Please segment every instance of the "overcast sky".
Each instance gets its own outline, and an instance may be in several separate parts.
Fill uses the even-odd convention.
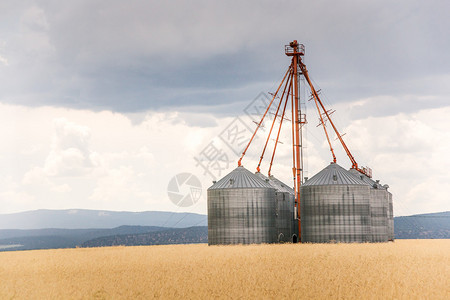
[[[372,168],[376,179],[388,184],[394,196],[395,215],[403,215],[450,210],[449,196],[450,108],[449,1],[443,1],[169,1],[0,1],[0,140],[0,214],[42,208],[56,209],[77,208],[142,211],[147,210],[184,211],[206,213],[206,190],[214,178],[218,179],[236,166],[238,156],[225,137],[237,124],[251,133],[255,116],[247,114],[263,97],[261,93],[273,92],[290,63],[284,52],[284,45],[295,39],[306,46],[305,62],[314,81],[330,108],[336,109],[334,117],[357,161]],[[322,132],[317,126],[317,113],[308,106],[307,151],[306,156],[307,174],[311,177],[331,161]],[[203,187],[201,199],[191,207],[178,207],[170,201],[167,193],[168,183],[174,175],[188,172],[199,178]],[[279,148],[273,174],[291,184],[290,138],[287,132]],[[224,170],[205,172],[199,163],[206,164],[203,151],[212,145],[221,152]],[[245,168],[255,171],[263,139],[262,135],[244,160]],[[338,150],[338,163],[347,168],[351,166],[344,153]],[[267,172],[267,161],[262,169]]]

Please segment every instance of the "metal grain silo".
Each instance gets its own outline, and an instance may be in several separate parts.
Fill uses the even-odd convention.
[[[264,243],[274,243],[278,241],[276,226],[276,206],[275,189],[267,182],[243,167],[237,167],[236,169],[215,183],[207,190],[208,210],[208,241],[209,245],[222,244],[241,244]]]
[[[293,242],[297,241],[298,229],[298,223],[295,217],[295,211],[294,213],[295,205],[295,194],[294,190],[284,183],[272,175],[268,177],[258,172],[255,174],[275,188],[276,210],[276,226],[277,232],[278,242]]]
[[[393,241],[394,239],[394,221],[393,206],[393,202],[392,195],[389,191],[388,193],[389,204],[388,217],[388,239],[389,241]],[[386,189],[390,186],[386,185],[385,185],[383,186],[387,188]]]
[[[386,242],[393,239],[393,218],[392,195],[388,190],[389,185],[381,185],[378,180],[374,180],[353,169],[348,171],[365,182],[370,186],[370,196],[371,218],[371,222],[372,242]]]
[[[320,243],[335,242],[370,242],[372,239],[371,230],[370,185],[341,167],[334,163],[332,163],[304,183],[301,187],[301,195],[300,199],[301,207],[301,221],[302,227],[301,238],[302,242],[316,242]]]

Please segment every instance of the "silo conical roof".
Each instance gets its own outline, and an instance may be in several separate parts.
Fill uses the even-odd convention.
[[[295,194],[295,193],[294,189],[287,185],[283,182],[276,178],[276,177],[272,175],[269,177],[270,181],[275,182],[279,187],[280,191],[285,192],[287,192],[291,194]]]
[[[259,172],[258,171],[255,175],[259,176],[261,178],[267,182],[274,188],[278,191],[285,193],[294,194],[295,194],[294,190],[284,183],[272,175],[269,177],[266,176]]]
[[[208,190],[214,189],[235,188],[274,188],[270,184],[263,179],[241,166],[235,169],[231,172],[215,183]]]
[[[304,183],[303,182],[303,186],[324,185],[371,185],[362,180],[343,168],[335,163],[331,163],[331,164],[315,175]]]
[[[359,178],[365,182],[373,188],[382,189],[386,189],[390,186],[386,185],[384,185],[382,186],[379,182],[374,180],[354,169],[350,169],[349,171],[350,173],[358,178]]]
[[[349,171],[350,173],[358,178],[359,178],[371,186],[372,186],[377,183],[372,179],[365,175],[354,169],[350,169]]]

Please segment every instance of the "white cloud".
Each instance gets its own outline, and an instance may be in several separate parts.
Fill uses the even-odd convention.
[[[63,185],[59,185],[51,187],[51,191],[53,192],[60,193],[68,193],[72,191],[72,188],[67,184],[61,184]]]
[[[29,108],[0,104],[0,115],[6,128],[14,128],[15,134],[11,134],[10,130],[0,130],[0,139],[6,144],[0,151],[0,161],[5,167],[0,170],[0,178],[10,178],[0,185],[3,191],[0,195],[1,212],[43,208],[78,208],[114,210],[181,210],[168,200],[167,185],[171,178],[179,173],[189,172],[200,178],[203,188],[202,199],[187,211],[206,213],[206,190],[211,184],[212,179],[195,160],[211,141],[228,155],[229,161],[218,177],[222,176],[236,167],[238,157],[217,137],[235,118],[210,116],[218,126],[212,127],[201,127],[184,120],[185,114],[176,113],[148,112],[142,122],[134,124],[122,114],[105,111],[97,112],[46,107],[42,108]],[[450,113],[450,107],[423,110],[418,113],[404,113],[386,117],[370,117],[352,121],[342,103],[335,114],[340,127],[344,124],[345,139],[354,156],[361,165],[368,165],[373,168],[375,178],[389,184],[394,195],[396,214],[403,215],[416,213],[449,210],[447,198],[449,163],[446,158],[450,150],[450,134],[447,130],[447,117]],[[306,168],[310,177],[324,167],[332,160],[321,128],[309,125],[306,148],[307,161]],[[279,144],[272,174],[291,185],[292,173],[291,136],[289,130],[280,134],[283,144]],[[253,172],[256,168],[265,138],[259,135],[243,160],[243,165]],[[347,168],[351,165],[338,144],[334,141],[339,164]],[[270,143],[262,165],[263,172],[267,172],[272,150]],[[36,145],[42,145],[34,151],[17,151],[17,149],[32,149]],[[253,123],[243,115],[242,119],[254,128]]]
[[[12,176],[0,176],[0,202],[1,208],[3,212],[14,211],[19,211],[28,210],[34,208],[33,203],[35,200],[35,196],[25,191],[21,190],[20,184],[13,179]]]
[[[351,148],[356,149],[359,157],[374,168],[374,175],[389,184],[394,195],[396,214],[403,215],[419,212],[430,212],[450,209],[447,194],[449,178],[447,171],[450,167],[450,163],[446,157],[450,150],[450,133],[447,129],[448,123],[447,117],[450,112],[450,106],[439,109],[427,109],[411,114],[401,113],[393,116],[385,117],[369,118],[352,122],[347,128],[348,138]]]
[[[15,128],[15,134],[11,134],[11,130],[0,130],[0,139],[4,140],[8,147],[3,147],[0,156],[6,167],[0,170],[0,176],[14,172],[17,184],[15,190],[33,195],[35,201],[29,205],[30,209],[37,208],[91,208],[121,210],[171,210],[176,209],[167,197],[166,186],[171,177],[184,170],[192,170],[196,164],[192,158],[197,152],[205,139],[212,134],[208,128],[191,127],[176,113],[161,113],[149,112],[140,124],[132,124],[128,118],[121,114],[105,111],[97,112],[46,107],[36,109],[9,105],[0,105],[0,115],[3,119],[6,128]],[[13,201],[11,206],[1,206],[8,211],[17,211]],[[32,151],[15,151],[19,148],[34,150]],[[196,212],[203,211],[203,208],[196,207]],[[21,168],[15,167],[19,163]]]
[[[0,55],[0,63],[4,64],[2,65],[8,66],[9,64],[8,60],[4,57]]]
[[[97,202],[112,203],[116,205],[126,204],[130,201],[142,201],[151,196],[150,193],[145,191],[142,186],[139,185],[138,178],[132,167],[119,166],[119,168],[108,170],[107,174],[98,178],[96,187],[94,189],[92,194],[89,199]]]
[[[213,140],[231,159],[219,177],[236,166],[237,157],[217,136],[235,117],[225,117],[241,113],[249,100],[275,82],[289,63],[282,46],[294,38],[306,44],[306,62],[312,74],[338,103],[336,121],[358,162],[372,166],[376,176],[390,184],[398,204],[405,203],[404,213],[449,209],[445,199],[449,148],[447,131],[449,78],[447,1],[435,1],[432,6],[422,1],[342,2],[304,2],[301,11],[284,9],[298,4],[289,0],[285,4],[248,2],[232,5],[226,2],[142,2],[131,4],[118,2],[81,0],[64,2],[1,2],[2,22],[0,29],[0,80],[3,84],[0,94],[0,138],[2,145],[0,150],[1,210],[18,210],[24,208],[67,208],[72,207],[143,210],[176,210],[166,195],[167,182],[177,173],[191,172],[200,177],[205,189],[212,180],[194,159]],[[308,157],[305,166],[310,177],[331,160],[321,129],[315,130],[312,117],[308,117],[310,122],[305,152]],[[292,178],[290,137],[288,132],[282,134],[273,173],[288,183]],[[253,172],[259,157],[263,138],[258,138],[243,162]],[[335,143],[339,163],[348,166],[346,155]],[[206,212],[206,196],[192,210]],[[432,187],[433,202],[423,202],[428,187]],[[300,34],[285,28],[310,28]],[[266,171],[270,154],[268,149],[262,169]],[[105,111],[75,110],[79,107]],[[119,111],[132,111],[137,113],[125,115]],[[153,111],[161,106],[167,110]]]
[[[50,152],[45,162],[44,171],[48,176],[75,176],[86,175],[91,171],[95,164],[95,162],[90,158],[96,156],[89,150],[90,130],[85,126],[78,125],[63,118],[58,118],[54,120],[55,130]]]
[[[35,6],[31,6],[25,10],[21,18],[21,22],[23,26],[30,30],[37,31],[45,31],[49,29],[49,26],[47,18],[45,12],[42,8]]]
[[[54,192],[63,194],[68,193],[72,191],[71,187],[67,183],[59,184],[54,182],[48,175],[43,168],[38,167],[34,167],[23,175],[22,184],[25,187],[29,187],[31,186],[45,189],[47,193],[48,192]]]

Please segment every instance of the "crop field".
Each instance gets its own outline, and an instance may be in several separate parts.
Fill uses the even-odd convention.
[[[300,298],[311,299],[450,299],[450,240],[399,240],[392,243],[368,244],[298,244],[231,246],[183,245],[91,248],[7,252],[0,252],[0,299],[55,299],[68,298],[72,299],[149,298],[205,299],[220,298],[233,298],[274,299],[283,298],[296,299]]]

